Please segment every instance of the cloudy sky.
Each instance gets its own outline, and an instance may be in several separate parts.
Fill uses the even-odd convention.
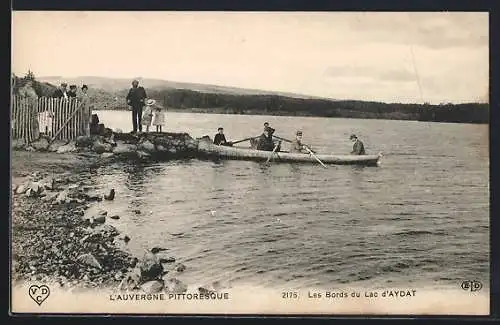
[[[12,14],[12,68],[14,73],[23,74],[30,68],[37,76],[95,76],[127,78],[139,77],[291,92],[341,99],[375,100],[389,102],[450,102],[487,101],[489,81],[489,34],[487,13],[371,13],[365,12],[337,13],[189,12],[17,12]]]

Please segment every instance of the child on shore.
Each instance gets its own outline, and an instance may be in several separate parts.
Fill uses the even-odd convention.
[[[154,109],[153,125],[156,126],[156,132],[162,132],[162,126],[163,126],[165,122],[164,109],[163,110],[160,106],[156,105]]]
[[[146,133],[150,132],[149,131],[149,128],[151,125],[153,113],[153,105],[155,104],[155,100],[151,99],[150,99],[146,101],[146,105],[143,112],[142,121],[141,120],[142,125],[146,127]]]

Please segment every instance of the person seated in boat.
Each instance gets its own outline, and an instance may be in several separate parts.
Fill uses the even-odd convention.
[[[261,136],[259,137],[257,146],[257,150],[272,151],[274,150],[275,145],[272,139],[272,134],[270,133],[270,129],[266,128]]]
[[[277,140],[276,142],[273,138],[273,135],[275,131],[276,130],[270,127],[268,128],[269,136],[271,139],[272,142],[273,140],[274,146],[276,146],[278,146],[276,150],[276,152],[279,152],[281,149],[281,140]],[[274,147],[273,146],[273,151],[274,149]]]
[[[221,127],[218,128],[218,132],[214,137],[214,141],[212,142],[216,145],[222,145],[226,146],[229,145],[225,137],[223,128]]]
[[[225,136],[223,132],[224,131],[222,127],[220,127],[218,128],[218,132],[214,137],[214,141],[212,142],[216,145],[223,145],[227,143]]]
[[[290,152],[293,153],[309,153],[305,146],[302,142],[302,131],[298,131],[297,130],[295,139],[291,142]]]
[[[353,149],[351,153],[351,154],[356,155],[365,155],[365,151],[363,143],[359,140],[355,134],[350,135],[350,139],[353,143]]]

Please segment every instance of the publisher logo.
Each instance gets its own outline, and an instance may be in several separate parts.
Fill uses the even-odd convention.
[[[37,285],[31,285],[29,288],[29,296],[39,305],[40,305],[47,299],[50,294],[50,290],[48,286],[44,285],[39,286]]]
[[[481,290],[483,286],[481,282],[476,280],[466,280],[462,282],[461,287],[464,290],[473,292]]]

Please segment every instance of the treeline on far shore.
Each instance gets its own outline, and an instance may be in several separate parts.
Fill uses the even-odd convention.
[[[239,114],[252,114],[304,116],[354,118],[390,119],[466,123],[489,123],[489,105],[484,103],[448,104],[435,105],[425,104],[410,104],[388,103],[348,100],[333,100],[310,98],[296,98],[273,95],[241,95],[206,93],[183,89],[153,90],[148,90],[149,96],[162,102],[164,106],[175,109],[196,112]]]

